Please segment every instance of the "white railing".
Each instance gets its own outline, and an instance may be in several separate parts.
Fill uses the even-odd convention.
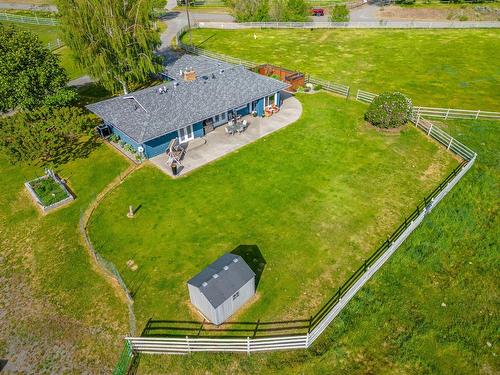
[[[226,22],[198,22],[196,26],[202,28],[227,29],[314,29],[337,28],[343,29],[348,28],[361,29],[365,28],[382,29],[457,29],[480,28],[500,28],[500,22],[496,21],[401,21],[351,21],[349,22],[248,22],[244,23]]]
[[[417,115],[428,117],[448,119],[489,119],[500,120],[500,112],[487,111],[477,110],[466,110],[460,109],[440,108],[430,107],[414,106],[413,109]]]
[[[231,352],[252,353],[266,351],[300,349],[304,349],[308,347],[308,335],[293,335],[282,337],[256,338],[204,338],[188,336],[182,337],[127,337],[126,339],[130,344],[134,351],[149,354],[186,354],[194,352]]]
[[[65,44],[59,39],[55,39],[57,40],[48,43],[47,46],[51,51],[54,50],[61,48]]]
[[[500,120],[500,112],[477,110],[467,110],[461,109],[441,108],[433,107],[413,106],[413,116],[418,117],[427,117],[449,119],[481,119]],[[366,103],[370,103],[379,95],[373,93],[361,90],[357,90],[356,100]]]
[[[59,20],[52,18],[45,18],[34,16],[24,16],[2,12],[0,15],[0,21],[6,21],[18,23],[32,24],[41,25],[51,26],[55,26],[59,25]]]
[[[467,161],[472,159],[476,156],[475,152],[470,149],[441,129],[429,121],[423,118],[418,115],[413,114],[411,120],[415,125],[418,128],[425,132],[427,135],[443,145],[449,150],[458,156]]]
[[[373,93],[361,90],[358,90],[356,96],[356,100],[366,103],[371,103],[378,95]]]
[[[308,78],[308,82],[313,84],[322,86],[322,89],[339,94],[348,98],[350,93],[350,87],[346,85],[331,82],[321,79],[315,77],[309,76]]]

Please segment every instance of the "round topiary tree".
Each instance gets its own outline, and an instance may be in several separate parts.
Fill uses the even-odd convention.
[[[412,103],[410,99],[403,94],[398,92],[384,93],[378,96],[373,100],[365,114],[365,120],[377,127],[387,129],[400,127],[409,121],[412,111]]]

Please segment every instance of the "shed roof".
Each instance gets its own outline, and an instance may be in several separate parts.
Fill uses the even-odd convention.
[[[143,143],[184,127],[191,125],[232,109],[240,107],[248,103],[287,88],[288,85],[280,81],[251,72],[243,67],[225,63],[205,57],[184,57],[167,67],[167,71],[175,72],[182,66],[200,70],[201,74],[197,73],[197,79],[193,81],[178,80],[173,82],[168,82],[121,96],[88,105],[88,109],[124,133],[138,143]]]
[[[208,266],[187,282],[188,284],[198,288],[215,309],[242,288],[245,284],[253,278],[255,274],[243,259],[242,257],[231,253],[226,253]]]

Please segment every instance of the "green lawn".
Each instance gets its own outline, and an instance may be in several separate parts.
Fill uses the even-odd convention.
[[[238,316],[238,320],[267,320],[307,317],[327,299],[397,226],[458,162],[412,126],[398,134],[381,133],[366,125],[363,120],[365,105],[340,99],[327,94],[298,96],[304,105],[304,116],[296,123],[184,178],[172,180],[154,167],[148,165],[136,172],[102,202],[91,219],[90,234],[95,246],[106,258],[114,262],[133,291],[139,328],[149,319],[183,319],[200,318],[189,309],[186,281],[219,256],[242,245],[257,245],[266,263],[258,288],[258,299]],[[126,217],[128,206],[141,207],[133,221]],[[125,263],[132,259],[139,267],[137,271],[130,270]]]
[[[141,356],[140,374],[170,373],[175,374],[345,374],[496,374],[500,372],[498,349],[499,294],[497,268],[500,260],[498,251],[500,219],[499,214],[500,156],[498,152],[500,133],[498,122],[474,121],[453,121],[440,126],[478,152],[478,158],[473,168],[445,199],[441,202],[390,260],[360,292],[310,350],[250,355],[195,354],[188,356]]]
[[[82,245],[78,230],[78,224],[81,213],[95,196],[127,166],[127,162],[108,147],[101,146],[89,150],[88,155],[55,169],[61,177],[68,180],[70,189],[76,194],[76,200],[72,204],[44,216],[40,214],[24,188],[23,183],[43,174],[43,168],[20,165],[11,165],[0,154],[0,173],[2,177],[2,192],[0,196],[0,289],[2,317],[0,327],[0,358],[5,359],[21,373],[91,373],[110,372],[123,346],[121,336],[128,333],[128,312],[126,306],[107,280],[95,271],[89,255]]]
[[[500,111],[500,71],[497,63],[500,59],[500,31],[496,30],[305,30],[222,30],[200,29],[193,31],[194,44],[200,47],[251,61],[276,64],[308,73],[327,80],[350,85],[353,93],[358,89],[379,93],[390,90],[399,90],[409,95],[417,105]]]
[[[1,21],[0,23],[6,25],[11,25],[21,29],[35,33],[44,44],[54,42],[58,39],[60,39],[59,30],[57,26],[47,26],[16,23]],[[64,46],[54,51],[59,56],[61,64],[66,71],[70,80],[85,75],[85,72],[77,66],[71,56],[71,52],[69,48]]]

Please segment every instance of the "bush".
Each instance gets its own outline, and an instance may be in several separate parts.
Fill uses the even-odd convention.
[[[373,125],[380,128],[396,128],[401,126],[408,122],[410,118],[412,110],[412,103],[410,99],[404,95],[398,92],[391,93],[384,93],[375,98],[370,105],[365,115],[365,120],[369,122]]]
[[[120,139],[120,137],[116,134],[113,133],[109,138],[109,141],[112,142],[117,143]]]
[[[350,18],[349,14],[349,10],[345,4],[336,4],[332,10],[330,17],[331,22],[349,22]]]
[[[415,0],[396,0],[395,3],[397,4],[406,5],[410,5],[415,4]]]

